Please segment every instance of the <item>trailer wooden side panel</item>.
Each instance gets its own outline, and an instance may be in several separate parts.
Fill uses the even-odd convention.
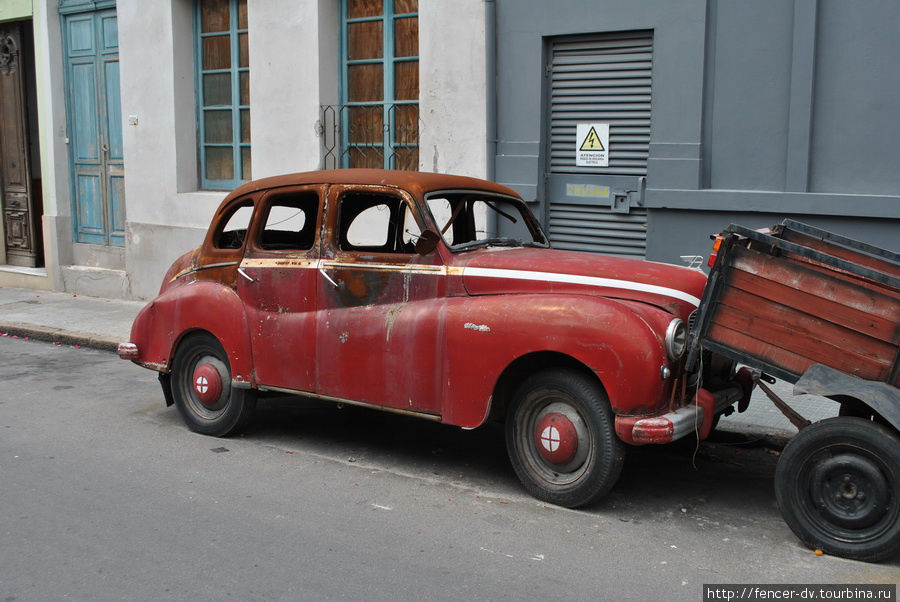
[[[813,364],[822,364],[860,378],[900,385],[897,364],[900,351],[900,291],[894,284],[900,269],[890,258],[878,257],[784,228],[774,231],[795,244],[780,248],[781,238],[760,233],[752,240],[733,235],[722,248],[714,273],[713,288],[705,295],[700,337],[701,345],[791,381],[795,381]]]

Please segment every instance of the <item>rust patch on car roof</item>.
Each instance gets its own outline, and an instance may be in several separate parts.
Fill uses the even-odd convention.
[[[481,179],[461,176],[424,172],[372,169],[348,168],[350,169],[323,170],[281,175],[251,181],[233,190],[223,201],[223,205],[236,197],[255,191],[286,186],[318,184],[338,184],[391,186],[405,190],[419,198],[427,192],[446,189],[462,189],[483,190],[518,197],[518,193],[508,187]]]

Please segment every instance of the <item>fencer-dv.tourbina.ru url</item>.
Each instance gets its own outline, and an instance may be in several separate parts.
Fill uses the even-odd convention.
[[[703,602],[711,601],[752,600],[873,600],[885,602],[896,602],[896,584],[726,584],[703,584]]]

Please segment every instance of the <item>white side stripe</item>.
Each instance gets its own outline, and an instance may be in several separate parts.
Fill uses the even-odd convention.
[[[472,276],[522,280],[567,283],[645,292],[670,297],[684,301],[698,307],[701,300],[680,290],[659,286],[623,280],[555,273],[506,269],[467,267],[464,270],[464,275]]]
[[[505,269],[466,267],[461,270],[464,276],[566,283],[651,293],[681,300],[698,307],[701,300],[680,290],[654,285],[624,280],[546,272]],[[397,272],[419,274],[448,275],[448,267],[423,264],[377,264],[336,262],[322,259],[315,261],[295,261],[287,262],[280,260],[263,259],[261,260],[244,260],[241,267],[287,267],[317,269],[334,284],[325,271],[329,269],[355,269]]]

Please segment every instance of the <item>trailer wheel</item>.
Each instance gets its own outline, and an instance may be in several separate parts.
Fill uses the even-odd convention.
[[[836,417],[817,422],[803,429],[786,446],[777,465],[775,476],[775,492],[778,505],[785,520],[795,534],[808,546],[835,555],[858,560],[873,561],[888,559],[900,550],[900,436],[882,425],[856,417]]]
[[[615,432],[613,415],[606,395],[599,383],[574,370],[552,370],[535,374],[521,384],[514,395],[506,421],[506,445],[513,468],[526,490],[536,498],[565,507],[576,507],[588,505],[608,493],[618,479],[624,460],[625,448]]]
[[[251,417],[256,405],[256,391],[232,387],[230,367],[227,355],[218,340],[209,333],[202,332],[191,335],[180,344],[174,357],[171,380],[171,387],[175,405],[188,427],[195,432],[220,437],[235,433],[245,426]]]

